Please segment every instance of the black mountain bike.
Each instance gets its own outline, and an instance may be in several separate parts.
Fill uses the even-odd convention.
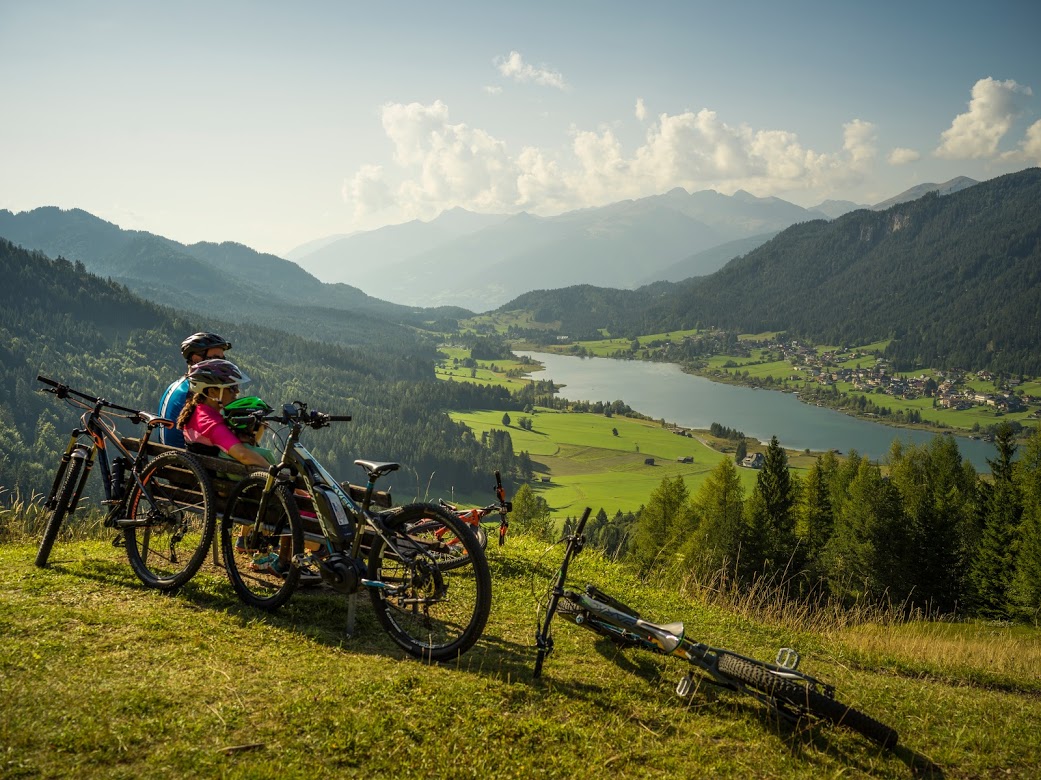
[[[221,543],[229,580],[243,602],[270,611],[283,605],[298,586],[302,572],[317,572],[326,585],[348,596],[347,633],[353,635],[356,594],[368,590],[379,623],[399,646],[416,657],[438,661],[454,658],[474,645],[484,630],[491,604],[491,580],[485,553],[464,521],[436,504],[420,503],[378,511],[371,507],[377,479],[398,469],[400,464],[355,460],[369,476],[361,503],[357,502],[298,441],[303,427],[319,429],[351,417],[330,415],[307,409],[306,403],[285,404],[280,415],[256,413],[257,421],[287,426],[289,431],[280,462],[241,481],[230,495],[221,525]],[[298,501],[313,510],[307,534]],[[460,542],[454,551],[446,552],[442,539],[447,534]],[[469,565],[459,565],[454,559],[465,558]]]
[[[81,427],[73,430],[44,505],[50,512],[34,564],[45,567],[64,520],[76,509],[95,461],[99,464],[105,498],[101,504],[109,507],[103,526],[119,529],[130,565],[142,582],[151,587],[168,591],[181,587],[200,569],[212,540],[215,527],[215,505],[210,478],[197,460],[185,452],[171,451],[150,459],[146,454],[151,433],[158,427],[172,427],[172,422],[153,414],[120,406],[82,392],[40,375],[36,379],[48,386],[40,390],[51,393],[75,407],[86,410],[81,417]],[[147,426],[136,453],[124,447],[111,419],[116,417]],[[115,458],[109,458],[109,444],[115,451]]]
[[[536,632],[537,653],[533,676],[540,677],[544,660],[553,650],[551,623],[557,613],[570,622],[603,636],[622,647],[636,647],[667,656],[678,657],[700,670],[711,683],[730,690],[750,695],[784,718],[793,721],[805,716],[812,716],[856,731],[885,748],[894,748],[899,740],[895,730],[836,700],[833,687],[797,670],[800,655],[792,648],[781,648],[774,663],[766,663],[686,638],[682,622],[659,624],[646,621],[634,610],[589,584],[583,593],[565,589],[568,568],[572,559],[580,552],[585,542],[583,531],[590,512],[587,507],[573,534],[565,536],[566,547],[563,561],[549,592],[545,615]],[[693,673],[689,672],[677,683],[676,692],[683,697],[691,696],[697,688]]]

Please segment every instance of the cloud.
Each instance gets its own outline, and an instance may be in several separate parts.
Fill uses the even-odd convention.
[[[921,156],[919,152],[915,150],[907,148],[902,148],[898,147],[893,149],[889,154],[887,159],[890,164],[896,166],[908,164],[917,161]]]
[[[501,94],[503,90],[501,86],[491,85],[487,85],[483,89],[486,93],[492,95],[496,95]]]
[[[563,90],[568,88],[564,78],[559,72],[543,67],[537,68],[524,62],[521,53],[512,50],[507,57],[499,57],[494,61],[500,73],[505,76],[521,83],[533,82],[538,85],[554,87]]]
[[[394,205],[394,194],[385,179],[382,165],[364,165],[351,179],[344,182],[342,192],[343,200],[353,206],[355,220],[360,223],[364,223],[367,217],[378,214]]]
[[[862,179],[866,165],[876,157],[876,127],[871,123],[857,118],[842,126],[842,148],[829,154],[805,147],[794,132],[778,129],[754,129],[746,125],[730,125],[709,109],[650,117],[644,139],[634,148],[626,148],[610,126],[593,129],[571,127],[569,145],[557,149],[525,147],[517,151],[487,131],[452,121],[447,105],[437,100],[429,105],[389,103],[382,107],[381,121],[393,148],[393,166],[365,166],[344,183],[344,198],[353,203],[358,230],[393,221],[433,218],[443,210],[457,206],[480,212],[511,213],[521,210],[545,214],[646,196],[681,186],[689,191],[712,189],[727,193],[740,189],[766,194],[848,186]],[[644,104],[637,100],[637,114]]]
[[[1026,161],[1036,165],[1041,165],[1041,120],[1038,120],[1029,127],[1023,140],[1020,145],[1022,158]]]
[[[844,149],[849,153],[852,163],[857,166],[862,166],[874,159],[876,155],[876,143],[875,124],[858,119],[854,120],[844,125]]]
[[[934,153],[938,157],[950,159],[975,159],[996,156],[998,144],[1011,127],[1013,121],[1023,110],[1023,97],[1032,95],[1031,87],[1018,85],[1014,80],[998,81],[990,77],[978,80],[972,90],[968,111],[955,117],[950,128],[941,133],[941,143]]]
[[[635,116],[638,120],[642,121],[646,120],[647,112],[643,98],[637,98],[635,109]]]

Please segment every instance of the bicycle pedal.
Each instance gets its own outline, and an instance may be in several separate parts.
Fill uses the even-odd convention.
[[[678,696],[685,698],[690,696],[697,688],[693,675],[690,672],[680,679],[676,686],[676,692]]]
[[[125,541],[121,532],[118,532],[112,541],[112,546],[117,548],[125,546]]]
[[[796,670],[801,659],[799,653],[793,648],[787,647],[783,647],[778,650],[775,662],[777,666],[790,671]]]

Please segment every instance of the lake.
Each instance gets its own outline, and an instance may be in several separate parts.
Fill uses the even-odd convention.
[[[535,352],[518,352],[542,363],[546,370],[535,373],[534,378],[549,379],[564,386],[559,395],[572,400],[612,402],[619,399],[641,414],[691,428],[708,429],[713,422],[744,432],[748,436],[766,442],[774,435],[787,449],[822,451],[834,449],[844,453],[854,449],[874,460],[880,460],[887,454],[894,439],[917,444],[929,443],[936,434],[918,430],[890,427],[801,402],[792,394],[713,382],[703,377],[684,373],[676,364],[603,358],[587,358]],[[996,457],[993,444],[956,436],[961,453],[980,471],[990,471],[985,459]]]

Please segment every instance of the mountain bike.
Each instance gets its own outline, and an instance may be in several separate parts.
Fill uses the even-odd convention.
[[[301,573],[317,571],[325,585],[348,596],[347,634],[354,634],[355,596],[368,590],[378,621],[398,645],[413,656],[436,662],[453,658],[472,647],[484,630],[491,604],[491,580],[485,554],[467,525],[456,515],[433,503],[417,503],[375,512],[371,505],[377,479],[400,468],[398,463],[355,460],[369,478],[359,504],[298,441],[303,427],[319,429],[351,417],[331,415],[311,410],[302,401],[284,405],[281,414],[257,412],[258,422],[289,428],[280,461],[265,472],[257,472],[239,482],[230,495],[221,524],[221,546],[230,582],[243,602],[271,612],[286,603],[298,585]],[[439,532],[459,539],[458,557],[464,556],[471,565],[446,565]],[[305,503],[319,534],[305,534],[299,501]]]
[[[482,524],[483,519],[494,512],[500,515],[499,525],[501,529],[507,522],[506,517],[512,509],[512,503],[506,500],[500,472],[495,470],[496,485],[495,490],[497,501],[484,507],[468,509],[462,509],[439,498],[438,505],[459,517],[476,537],[478,544],[482,549],[486,549],[488,538],[487,531]],[[413,533],[423,532],[427,530],[427,524],[432,523],[438,526],[433,532],[434,536],[440,543],[438,547],[429,551],[437,558],[442,569],[446,570],[469,564],[464,542],[448,528],[435,519],[421,521],[408,529]]]
[[[893,749],[898,741],[897,731],[838,701],[833,687],[797,670],[800,655],[793,648],[781,648],[774,663],[763,662],[686,638],[683,622],[659,624],[644,620],[639,613],[592,585],[587,585],[583,593],[565,588],[569,565],[585,544],[583,531],[591,510],[587,508],[573,533],[561,540],[566,544],[564,559],[550,587],[544,620],[536,628],[536,656],[533,677],[540,677],[545,658],[552,652],[551,622],[556,614],[577,625],[605,637],[621,647],[637,647],[657,654],[680,658],[698,669],[708,682],[729,690],[750,695],[784,718],[793,722],[807,715],[854,730],[885,748]],[[675,687],[677,695],[688,698],[697,690],[694,672],[688,672]]]
[[[36,379],[47,386],[40,391],[52,393],[74,407],[86,410],[81,417],[81,427],[73,430],[43,507],[50,511],[34,564],[45,567],[64,520],[77,509],[87,480],[96,460],[100,468],[104,498],[101,505],[109,507],[102,525],[118,530],[132,569],[145,585],[165,591],[175,590],[187,582],[202,565],[215,532],[215,501],[209,476],[196,459],[186,452],[170,451],[150,459],[146,454],[151,433],[158,427],[172,427],[172,422],[156,415],[114,404],[40,375]],[[147,427],[136,453],[123,445],[111,418],[121,418]],[[115,449],[115,457],[109,458],[109,444]]]

